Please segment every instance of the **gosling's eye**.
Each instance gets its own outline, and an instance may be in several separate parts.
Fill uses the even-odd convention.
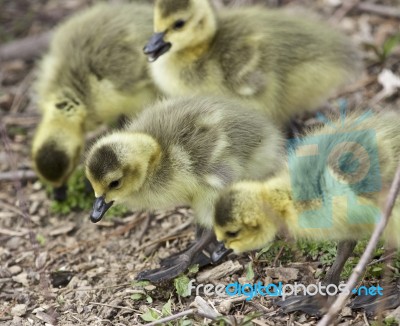
[[[109,187],[110,189],[114,189],[120,186],[120,181],[122,180],[118,179],[120,180],[115,180],[109,183]]]
[[[236,237],[239,233],[239,231],[234,231],[236,232],[231,231],[227,231],[226,234],[226,236],[232,238]]]
[[[185,23],[185,21],[181,19],[180,19],[176,21],[175,21],[173,25],[173,28],[176,30],[178,30],[184,27]]]

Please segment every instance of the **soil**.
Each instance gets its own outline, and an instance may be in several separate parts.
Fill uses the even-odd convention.
[[[141,316],[152,307],[154,316],[166,316],[202,306],[193,295],[186,297],[177,295],[174,282],[141,286],[133,283],[135,277],[141,270],[158,267],[159,260],[186,248],[194,238],[194,228],[190,222],[192,215],[190,209],[183,207],[157,213],[153,219],[145,212],[132,212],[95,224],[89,222],[89,210],[76,210],[67,214],[56,214],[51,209],[51,200],[46,189],[31,173],[30,144],[39,116],[32,86],[36,64],[36,59],[22,60],[18,58],[2,62],[0,68],[0,253],[0,325],[138,325],[147,323]],[[387,39],[399,32],[400,19],[360,8],[357,4],[379,4],[393,10],[400,10],[400,4],[397,0],[368,1],[317,0],[282,1],[219,0],[217,5],[251,5],[258,3],[268,6],[294,6],[316,12],[348,35],[363,48],[365,67],[364,76],[329,101],[320,109],[337,111],[339,100],[346,99],[349,107],[371,107],[375,110],[400,108],[399,88],[391,94],[381,97],[384,88],[378,78],[385,69],[400,78],[400,47],[398,42],[386,58],[379,60],[377,53],[383,53]],[[207,266],[188,278],[197,278],[197,283],[226,284],[237,281],[266,283],[272,281],[315,283],[321,273],[330,267],[299,253],[289,261],[283,259],[280,250],[272,259],[258,260],[253,253],[235,256],[218,266]],[[95,2],[88,0],[16,0],[12,1],[0,0],[0,46],[28,36],[39,35],[49,30],[67,16]],[[202,295],[209,314],[225,316],[225,321],[216,322],[197,312],[172,321],[170,325],[202,325],[211,324],[244,325],[246,316],[254,319],[246,325],[315,325],[318,319],[302,313],[283,314],[269,297],[258,297],[250,301],[244,299]],[[345,308],[338,318],[339,325],[366,325],[368,317],[362,312]],[[313,116],[297,117],[297,125],[308,126],[317,122]],[[9,180],[7,174],[13,171],[27,171],[28,176],[15,181]],[[171,314],[165,311],[167,302],[171,302]],[[253,269],[247,267],[251,261]]]

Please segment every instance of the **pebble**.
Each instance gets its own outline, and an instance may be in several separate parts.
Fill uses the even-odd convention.
[[[22,316],[26,313],[27,309],[27,305],[23,304],[16,304],[11,310],[11,314],[14,316]]]
[[[12,276],[13,274],[13,276],[19,274],[22,270],[22,268],[20,266],[16,265],[9,267],[8,269]]]

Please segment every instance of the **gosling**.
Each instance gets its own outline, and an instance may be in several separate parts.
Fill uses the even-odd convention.
[[[384,201],[400,160],[400,129],[399,116],[392,112],[366,118],[359,115],[354,115],[346,119],[344,125],[340,120],[336,124],[323,127],[310,133],[295,146],[288,154],[288,166],[275,177],[265,182],[240,182],[225,189],[215,205],[214,229],[217,239],[224,242],[225,246],[238,253],[263,247],[274,240],[275,236],[280,233],[298,239],[321,240],[339,240],[337,258],[325,278],[325,283],[338,285],[343,267],[356,245],[356,241],[371,234],[380,216],[380,208]],[[280,303],[285,312],[301,310],[310,314],[320,314],[325,311],[324,302],[316,297],[306,298],[293,297]],[[395,207],[384,237],[390,245],[399,248],[400,244],[400,202]]]
[[[42,114],[42,119],[36,131],[32,147],[32,155],[35,169],[43,181],[55,187],[63,187],[79,162],[84,142],[85,132],[99,126],[100,124],[114,121],[123,114],[133,114],[157,97],[157,92],[151,81],[147,71],[147,59],[142,53],[143,42],[152,34],[152,6],[141,4],[113,5],[99,4],[73,16],[59,26],[54,34],[49,51],[40,64],[36,85],[39,108]]]
[[[334,90],[355,78],[360,70],[360,58],[358,52],[347,38],[319,21],[312,21],[309,17],[299,18],[279,10],[266,9],[262,7],[226,8],[217,13],[209,0],[156,0],[154,12],[154,34],[144,48],[144,52],[152,63],[150,67],[152,76],[156,84],[163,92],[172,96],[199,93],[221,94],[233,96],[250,102],[252,106],[265,111],[280,125],[284,125],[297,113],[315,108],[332,94]]]
[[[261,113],[227,99],[209,96],[166,99],[145,110],[123,130],[114,132],[98,140],[89,151],[86,161],[86,174],[95,192],[96,199],[91,217],[92,222],[98,222],[113,203],[121,203],[136,209],[163,209],[181,205],[190,205],[194,211],[196,222],[208,232],[190,249],[188,261],[185,259],[177,264],[178,268],[152,276],[146,274],[146,279],[159,280],[175,277],[189,267],[193,255],[204,248],[212,236],[212,217],[214,209],[214,203],[220,191],[233,182],[243,179],[260,179],[272,175],[281,165],[283,146],[283,138],[281,132]]]

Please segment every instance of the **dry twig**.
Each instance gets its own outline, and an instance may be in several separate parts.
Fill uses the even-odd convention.
[[[190,315],[192,315],[197,311],[194,309],[189,309],[179,313],[166,317],[150,323],[145,325],[147,326],[151,326],[162,325],[166,323],[177,319],[183,317]]]
[[[51,38],[52,32],[46,32],[36,36],[32,36],[28,37],[5,44],[0,47],[0,62],[5,61],[18,59],[25,60],[29,60],[39,56],[47,49]]]
[[[393,183],[392,183],[382,216],[373,233],[364,252],[357,265],[354,269],[350,278],[346,285],[346,288],[340,294],[327,313],[318,324],[318,326],[327,326],[331,325],[333,320],[335,317],[343,307],[353,288],[355,287],[358,280],[362,273],[365,269],[380,238],[387,224],[393,209],[400,187],[400,164],[397,169]]]
[[[24,180],[33,180],[37,179],[37,176],[35,172],[31,170],[21,170],[17,171],[12,171],[4,172],[0,173],[0,181],[5,181]]]
[[[357,7],[359,10],[379,15],[393,18],[397,18],[400,19],[400,11],[398,8],[394,7],[387,6],[370,3],[364,2],[360,2]]]

